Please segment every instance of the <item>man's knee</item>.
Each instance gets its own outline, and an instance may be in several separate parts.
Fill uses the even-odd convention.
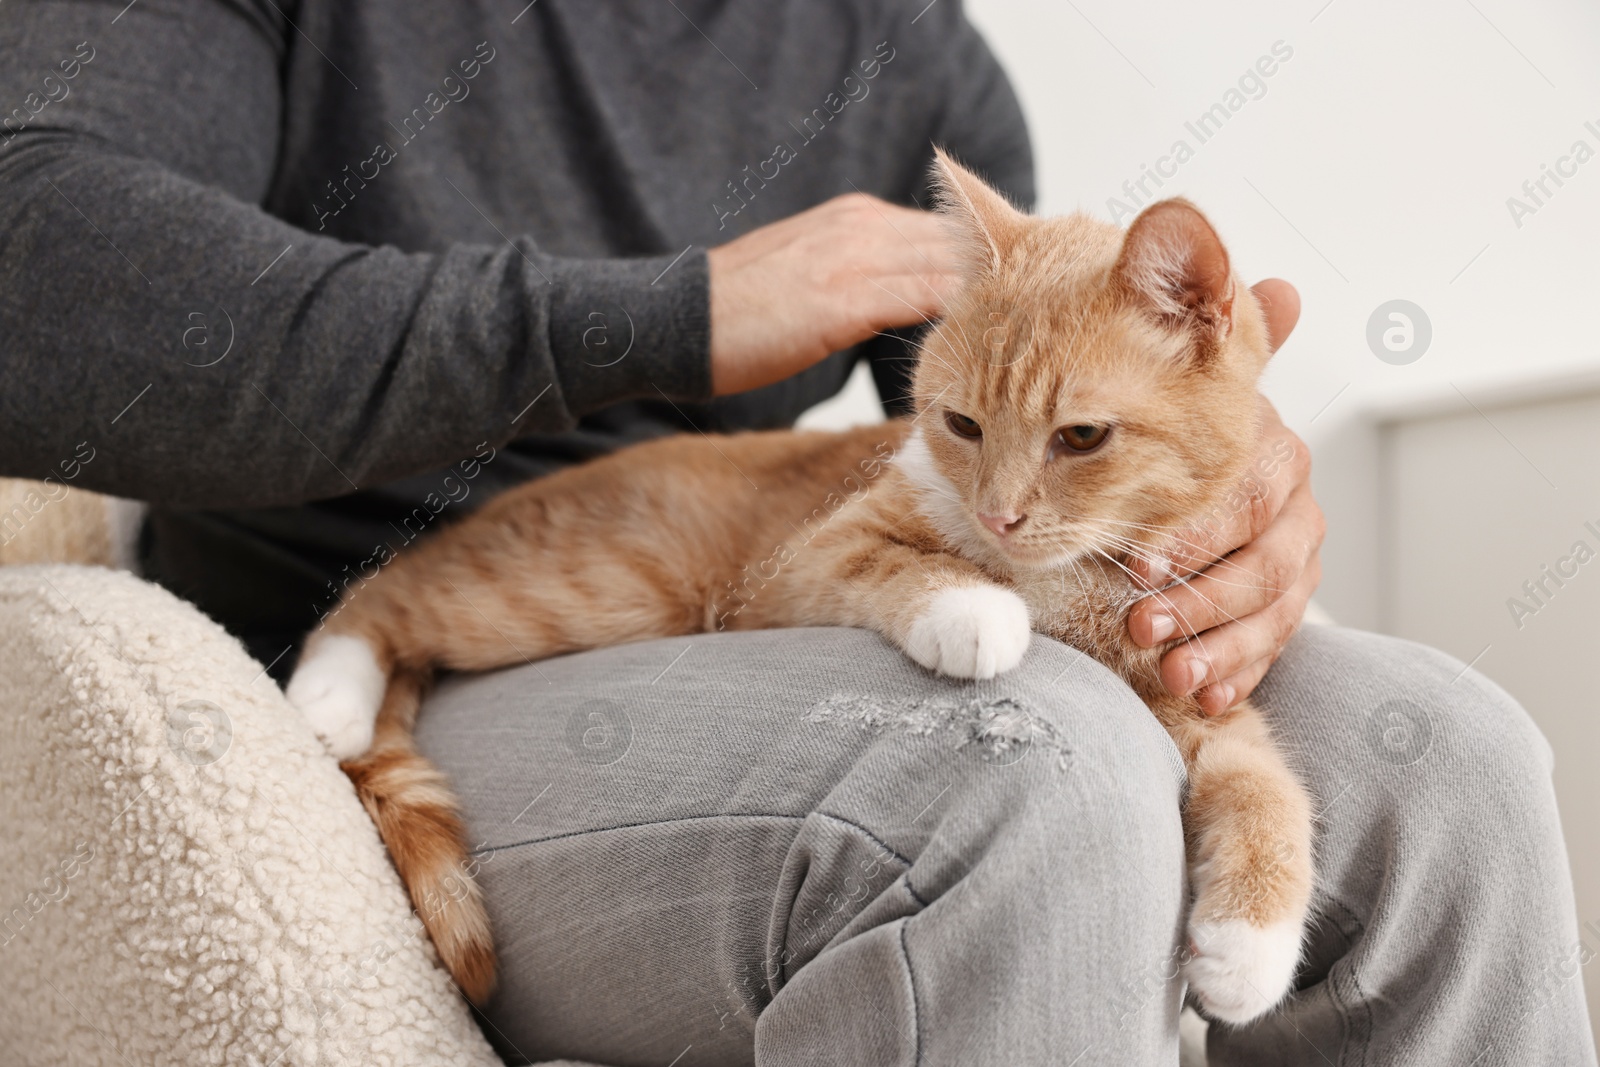
[[[983,909],[1034,925],[1038,939],[1072,941],[1085,953],[1112,952],[1100,936],[1072,932],[1086,909],[1095,909],[1105,921],[1097,930],[1119,932],[1118,954],[1131,954],[1140,980],[1164,989],[1163,961],[1182,925],[1185,856],[1181,811],[1185,775],[1175,747],[1141,701],[1116,676],[1087,656],[1040,638],[1017,669],[990,681],[890,691],[940,705],[910,736],[886,734],[856,762],[820,812],[866,826],[909,863],[903,873],[906,899],[890,898],[912,912],[947,897],[957,909],[981,900]],[[1160,1003],[1141,990],[1118,990],[1122,1010],[1138,1015]],[[878,696],[878,714],[902,710],[893,695]],[[817,826],[813,832],[833,834],[836,828]]]
[[[937,678],[910,664],[880,674],[874,685],[826,698],[807,714],[813,725],[860,737],[864,744],[840,770],[843,776],[823,805],[843,803],[882,828],[909,853],[919,852],[933,837],[941,837],[959,868],[958,854],[976,853],[1014,835],[1042,841],[1094,839],[1098,848],[1126,849],[1130,844],[1177,835],[1184,774],[1174,745],[1140,700],[1114,674],[1087,656],[1048,639],[1038,638],[1020,666],[990,681],[968,682]],[[857,647],[857,662],[869,662],[882,652]]]
[[[1087,655],[1051,639],[1038,636],[1021,667],[979,687],[984,702],[995,712],[995,728],[1026,743],[1003,758],[1034,773],[1018,777],[1018,789],[1082,795],[1097,805],[1104,801],[1127,807],[1177,809],[1185,784],[1185,770],[1175,745],[1139,697],[1116,674]]]
[[[1500,687],[1458,660],[1432,648],[1392,637],[1334,627],[1310,626],[1299,633],[1257,693],[1259,701],[1328,806],[1343,789],[1378,782],[1404,807],[1426,807],[1438,815],[1492,810],[1509,805],[1545,805],[1550,790],[1551,749],[1524,709]]]
[[[1175,806],[1182,793],[1185,773],[1176,747],[1139,698],[1114,673],[1090,657],[1053,640],[1038,635],[1020,666],[995,678],[977,682],[939,677],[917,666],[876,635],[851,630],[807,631],[826,652],[827,662],[853,665],[848,674],[871,675],[869,685],[858,678],[829,683],[831,694],[811,705],[806,720],[884,743],[909,739],[928,761],[927,774],[963,776],[1023,795],[1092,792],[1104,798],[1130,797]],[[870,759],[870,743],[861,755]]]
[[[1116,852],[1126,859],[1147,852],[1153,865],[1181,864],[1181,807],[1186,775],[1177,748],[1140,699],[1112,672],[1088,656],[1051,640],[1038,637],[1023,664],[1011,673],[979,686],[976,701],[993,717],[976,743],[989,749],[978,763],[968,762],[974,781],[992,794],[996,819],[1009,819],[1025,813],[1034,830],[1060,842],[1079,841],[1097,850]]]

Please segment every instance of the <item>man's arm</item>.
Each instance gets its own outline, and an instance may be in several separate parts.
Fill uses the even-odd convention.
[[[176,506],[257,506],[329,497],[440,465],[518,434],[566,429],[588,411],[634,396],[704,397],[712,392],[706,258],[697,252],[652,285],[671,259],[577,261],[542,255],[524,238],[421,254],[341,242],[291,227],[256,207],[267,191],[279,147],[282,55],[296,32],[266,0],[140,0],[138,4],[9,3],[0,17],[0,106],[18,105],[0,136],[0,474],[58,478],[82,441],[95,451],[74,484]],[[630,359],[601,370],[585,361],[587,311],[614,303],[629,307],[637,333]]]

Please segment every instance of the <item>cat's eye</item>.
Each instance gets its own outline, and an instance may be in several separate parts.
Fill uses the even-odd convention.
[[[1051,443],[1051,458],[1063,453],[1084,454],[1093,452],[1104,444],[1111,431],[1111,426],[1079,424],[1061,428],[1056,433]]]
[[[982,437],[982,428],[976,421],[965,415],[952,411],[947,411],[945,417],[946,422],[952,432],[963,437],[976,439]]]

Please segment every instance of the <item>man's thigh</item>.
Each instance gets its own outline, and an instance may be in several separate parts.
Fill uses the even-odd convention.
[[[1437,650],[1398,639],[1336,627],[1307,626],[1290,644],[1254,696],[1312,793],[1317,814],[1314,916],[1295,998],[1254,1026],[1212,1033],[1213,1063],[1589,1063],[1571,888],[1550,777],[1552,752],[1525,712],[1491,681]]]
[[[1014,961],[1094,985],[1096,1011],[1081,1011],[1090,1042],[1116,1027],[1173,1025],[1163,1013],[1176,996],[1165,969],[1182,917],[1181,764],[1165,734],[1121,682],[1088,657],[1041,638],[1019,669],[989,683],[956,682],[931,676],[868,631],[827,629],[695,636],[586,653],[488,675],[447,679],[423,709],[418,740],[461,793],[496,934],[503,977],[486,1026],[508,1058],[565,1055],[622,1063],[671,1061],[692,1043],[696,1063],[749,1063],[757,1015],[798,969],[855,925],[914,914],[987,852],[1009,849],[1019,863],[1050,871],[1024,836],[1002,826],[1010,811],[1042,810],[1030,829],[1050,837],[1048,861],[1073,874],[1037,891],[1059,895],[1065,935],[1080,938],[1083,960]],[[1103,976],[1072,973],[1113,940],[1127,951]],[[930,961],[963,945],[928,947]],[[1038,943],[1059,948],[1045,922]]]

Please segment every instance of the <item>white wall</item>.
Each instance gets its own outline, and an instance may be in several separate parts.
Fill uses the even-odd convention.
[[[1082,209],[1109,218],[1107,200],[1184,137],[1196,153],[1159,192],[1187,194],[1212,216],[1246,276],[1282,275],[1300,287],[1306,309],[1296,336],[1276,360],[1265,388],[1290,423],[1312,443],[1320,496],[1332,519],[1322,600],[1341,620],[1377,625],[1371,438],[1357,418],[1374,401],[1459,388],[1473,398],[1492,396],[1501,381],[1600,366],[1592,316],[1600,275],[1600,131],[1600,70],[1600,5],[1572,0],[1423,0],[1402,5],[1371,0],[1129,4],[1094,0],[969,0],[969,12],[1013,76],[1035,138],[1043,212]],[[1365,340],[1367,318],[1379,304],[1399,297],[1423,307],[1434,327],[1431,348],[1411,366],[1391,366],[1374,357]],[[1214,103],[1278,40],[1294,53],[1208,142],[1201,144],[1184,127]],[[1517,228],[1505,201],[1582,138],[1598,154]]]
[[[1525,398],[1418,413],[1387,425],[1381,450],[1385,502],[1383,620],[1390,631],[1443,649],[1475,665],[1522,701],[1555,752],[1555,783],[1574,881],[1582,958],[1600,953],[1600,779],[1592,772],[1593,754],[1600,749],[1600,693],[1587,669],[1600,650],[1600,511],[1589,505],[1600,497],[1600,464],[1595,463],[1595,446],[1600,437],[1600,380],[1592,379],[1541,399]],[[1591,961],[1583,968],[1592,1020],[1600,1025],[1600,966]],[[1485,433],[1484,416],[1519,445],[1515,452],[1497,435]]]

